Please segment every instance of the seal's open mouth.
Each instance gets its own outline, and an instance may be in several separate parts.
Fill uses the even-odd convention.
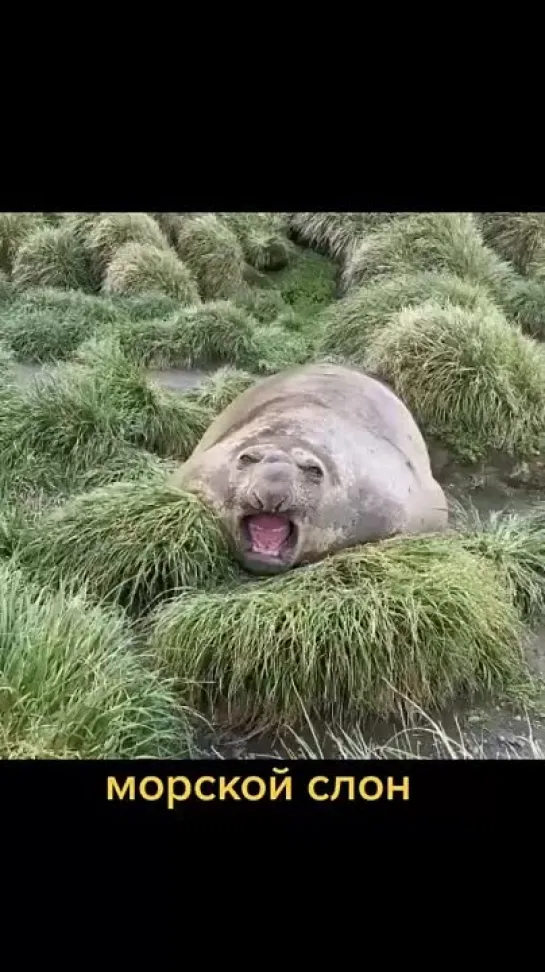
[[[241,524],[246,549],[245,554],[254,556],[260,560],[282,563],[295,548],[297,540],[297,527],[289,517],[283,515],[259,514],[244,517]]]

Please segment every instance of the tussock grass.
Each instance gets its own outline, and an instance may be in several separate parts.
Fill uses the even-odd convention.
[[[0,216],[0,269],[10,275],[12,270],[14,259],[18,249],[26,237],[30,235],[44,225],[42,214],[19,212],[14,213],[2,212]]]
[[[503,259],[509,260],[520,274],[525,274],[530,270],[534,261],[540,259],[545,251],[545,213],[516,212],[479,213],[479,220],[485,241],[499,253]]]
[[[21,507],[14,504],[6,504],[0,500],[0,557],[4,558],[8,558],[12,556],[27,525],[27,519]]]
[[[37,449],[31,453],[17,449],[4,453],[5,461],[0,472],[0,498],[11,518],[15,517],[14,531],[18,531],[18,523],[39,515],[46,509],[59,505],[75,494],[119,482],[163,481],[168,472],[174,468],[174,460],[163,460],[143,450],[116,441],[97,447],[97,454],[93,455],[89,447],[82,453],[76,450],[66,458],[48,450],[48,442],[40,443]]]
[[[155,474],[155,460],[145,454],[151,452],[165,458],[186,458],[203,435],[211,419],[210,412],[198,403],[159,388],[125,358],[112,342],[97,342],[82,349],[76,362],[47,369],[28,386],[6,385],[0,397],[0,489],[7,498],[19,493],[23,496],[69,494],[76,489],[126,478],[148,478]]]
[[[0,383],[0,395],[2,387],[8,379],[14,380],[14,373],[13,369],[15,358],[13,351],[3,340],[0,340],[0,377],[2,380]]]
[[[13,280],[18,288],[39,287],[51,287],[69,290],[93,291],[96,286],[88,255],[69,226],[62,224],[58,226],[48,226],[38,229],[23,240],[15,255],[12,274]]]
[[[70,359],[79,346],[90,339],[115,334],[134,337],[132,343],[138,345],[137,336],[142,328],[146,334],[154,334],[154,318],[158,317],[160,322],[181,307],[179,301],[171,297],[151,295],[136,297],[108,297],[85,294],[79,291],[60,291],[49,288],[36,289],[24,293],[0,308],[0,339],[11,347],[20,361],[37,362],[52,362]],[[125,340],[129,348],[132,340]]]
[[[116,336],[126,355],[133,360],[150,367],[208,368],[226,364],[238,365],[242,368],[251,367],[258,361],[261,351],[254,337],[258,323],[242,308],[230,301],[209,301],[201,304],[189,306],[162,320],[144,320],[137,322],[129,322],[116,328]]]
[[[405,218],[394,220],[384,227],[369,235],[352,250],[343,270],[342,282],[345,292],[382,275],[430,270],[450,272],[470,282],[490,286],[493,296],[501,296],[512,281],[515,270],[490,248],[486,246],[473,215],[469,213],[418,213]]]
[[[155,293],[173,297],[183,304],[195,303],[200,300],[197,285],[189,269],[180,261],[172,250],[161,249],[153,245],[131,242],[119,248],[106,269],[103,285],[103,292],[110,294],[134,294]]]
[[[128,360],[115,340],[91,341],[78,352],[77,362],[83,367],[78,390],[85,393],[90,382],[109,416],[110,426],[118,440],[124,438],[127,443],[156,453],[161,456],[186,459],[204,433],[210,422],[210,413],[201,405],[159,386],[147,377],[143,369]]]
[[[542,616],[545,610],[545,503],[525,514],[494,511],[484,518],[475,508],[458,512],[457,520],[460,531],[460,540],[466,549],[486,557],[501,574],[525,620],[531,622]]]
[[[237,569],[229,556],[226,537],[216,517],[197,497],[162,482],[118,483],[74,498],[62,507],[38,519],[25,534],[19,550],[19,561],[39,585],[50,588],[66,582],[85,585],[92,598],[116,601],[133,614],[145,613],[157,599],[179,589],[210,586],[234,576]]]
[[[371,230],[391,221],[396,214],[384,213],[356,213],[317,212],[313,213],[290,213],[289,226],[301,241],[336,260],[345,258],[353,246]]]
[[[194,397],[199,404],[210,410],[213,415],[219,414],[236,398],[257,381],[256,377],[245,371],[228,366],[219,369],[204,380],[197,389],[192,390],[187,393],[188,397]]]
[[[223,213],[218,215],[225,224],[235,235],[241,244],[245,259],[248,263],[259,271],[274,271],[282,269],[288,264],[293,248],[287,237],[287,220],[279,213],[261,213],[249,212],[247,213]]]
[[[115,338],[126,357],[133,362],[145,367],[160,369],[187,367],[188,355],[183,319],[178,312],[163,318],[145,318],[135,321],[128,320],[119,324],[114,331]]]
[[[488,289],[477,283],[471,283],[452,274],[429,272],[402,274],[378,279],[352,291],[342,299],[330,304],[321,314],[317,325],[322,331],[319,346],[320,351],[342,353],[358,364],[363,361],[369,342],[379,330],[389,324],[401,310],[409,308],[431,299],[442,305],[456,304],[466,309],[483,312],[490,311],[493,305]]]
[[[506,293],[502,302],[506,315],[526,333],[540,340],[545,340],[545,279],[529,277],[521,278],[515,280]]]
[[[256,327],[254,334],[254,341],[257,349],[256,370],[260,373],[269,375],[306,362],[314,357],[314,345],[312,341],[306,334],[288,330],[279,324]]]
[[[462,695],[520,690],[529,679],[521,648],[521,626],[518,614],[496,572],[485,559],[443,539],[428,537],[391,541],[344,552],[318,564],[275,578],[220,591],[187,592],[158,610],[151,619],[150,644],[166,671],[197,685],[192,697],[214,709],[226,703],[230,722],[286,723],[296,727],[304,710],[312,717],[349,722],[369,714],[386,718],[398,712],[402,695],[427,708],[440,708]]]
[[[128,243],[137,243],[169,251],[169,245],[167,240],[156,221],[145,213],[102,213],[88,223],[88,230],[86,234],[87,247],[92,254],[95,265],[101,274],[105,273],[108,265],[115,256],[116,251]]]
[[[459,458],[474,461],[496,451],[522,458],[530,456],[543,447],[545,423],[545,358],[541,347],[514,327],[510,327],[500,312],[474,312],[452,305],[448,308],[431,301],[417,307],[401,311],[391,323],[376,334],[365,356],[364,363],[367,368],[390,383],[412,412],[425,434],[442,442]]]
[[[20,361],[47,362],[68,359],[80,345],[94,335],[111,327],[115,322],[126,319],[126,312],[111,301],[77,291],[62,291],[49,288],[42,288],[23,293],[6,307],[0,309],[0,339],[10,346]]]
[[[177,298],[163,294],[147,294],[131,295],[116,297],[110,297],[109,300],[127,316],[133,322],[156,318],[158,319],[167,317],[178,309],[180,305]]]
[[[182,221],[177,234],[176,249],[181,260],[189,267],[197,281],[201,297],[205,300],[227,299],[236,296],[244,287],[244,273],[245,261],[243,249],[236,236],[224,223],[212,213],[190,216]]]
[[[0,308],[3,308],[9,305],[16,297],[16,290],[13,284],[9,279],[6,273],[2,270],[0,270]]]
[[[244,309],[260,324],[268,324],[273,322],[276,318],[287,310],[287,306],[280,291],[275,288],[269,287],[265,289],[250,288],[245,292],[236,297],[235,303],[239,306]]]
[[[148,214],[155,219],[169,243],[174,247],[176,246],[177,236],[180,227],[183,221],[189,215],[184,213],[165,213],[155,212]]]
[[[87,246],[88,242],[89,233],[96,223],[104,214],[97,212],[71,212],[63,214],[62,221],[65,226],[70,228],[71,231],[75,236],[80,244]]]
[[[63,758],[77,753],[80,757],[104,759],[187,755],[189,735],[183,712],[179,715],[168,685],[146,667],[147,658],[135,652],[131,636],[120,615],[86,604],[83,598],[61,590],[53,596],[28,586],[26,580],[9,565],[0,565],[0,680],[2,703],[0,710],[0,755],[16,754],[20,758],[30,752]]]

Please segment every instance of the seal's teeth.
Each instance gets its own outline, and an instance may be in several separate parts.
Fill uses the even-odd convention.
[[[279,553],[282,546],[289,536],[291,527],[289,520],[282,517],[263,515],[248,518],[248,530],[252,546],[253,552],[275,555]]]

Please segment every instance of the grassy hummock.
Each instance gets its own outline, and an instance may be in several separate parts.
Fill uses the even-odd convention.
[[[187,757],[189,737],[183,711],[178,709],[168,683],[152,672],[142,651],[136,652],[132,637],[121,615],[87,604],[82,595],[60,590],[53,595],[29,585],[26,579],[9,564],[0,564],[0,680],[2,688],[2,705],[0,709],[0,758],[21,758],[33,753],[47,758],[128,759],[138,757]]]
[[[460,541],[465,548],[486,557],[501,574],[511,593],[512,598],[526,621],[533,622],[542,616],[545,610],[545,503],[525,514],[494,511],[485,518],[474,509],[459,514]]]
[[[226,366],[207,376],[197,389],[192,390],[187,393],[188,397],[194,398],[201,405],[211,411],[214,416],[222,411],[236,398],[256,382],[256,377],[242,370]]]
[[[102,275],[106,272],[107,267],[119,249],[129,243],[137,243],[169,251],[169,244],[158,224],[153,218],[145,213],[112,213],[100,213],[83,224],[82,231],[84,235],[87,247],[92,256],[98,272]]]
[[[545,422],[545,357],[541,347],[509,324],[498,310],[470,311],[455,305],[445,306],[430,302],[402,311],[374,337],[363,360],[366,367],[390,383],[412,412],[427,437],[434,437],[463,460],[475,461],[494,451],[522,458],[531,456],[543,447]]]
[[[531,270],[535,261],[541,262],[545,249],[545,213],[536,212],[498,212],[479,214],[479,221],[485,241],[492,247],[505,259],[511,262],[519,273],[524,274]]]
[[[489,286],[494,297],[502,295],[513,279],[514,269],[485,244],[475,219],[471,213],[418,213],[405,218],[393,220],[361,241],[351,252],[346,262],[342,277],[343,287],[346,292],[379,276],[427,270],[452,273],[470,282]]]
[[[218,214],[223,222],[235,235],[241,244],[245,258],[250,265],[261,272],[281,270],[288,265],[293,248],[287,237],[287,220],[279,213],[266,213],[248,212],[238,213],[234,212]]]
[[[114,600],[135,615],[148,611],[154,601],[178,589],[212,586],[235,575],[237,569],[229,554],[226,537],[216,517],[197,497],[171,486],[164,481],[136,483],[121,482],[79,496],[31,524],[20,543],[18,558],[35,582],[46,588],[53,588],[65,582],[84,585],[94,598]]]
[[[511,321],[519,326],[525,333],[541,341],[545,341],[545,279],[539,277],[518,277],[508,289],[502,302],[505,313]]]
[[[46,226],[38,229],[24,239],[18,249],[14,258],[12,276],[14,284],[20,289],[36,287],[52,287],[67,290],[79,290],[93,292],[95,288],[95,280],[87,252],[69,226],[62,224],[58,226]]]
[[[151,646],[167,672],[197,685],[192,699],[215,710],[226,703],[230,721],[298,724],[304,714],[341,722],[370,715],[388,717],[398,711],[400,693],[427,710],[444,706],[461,695],[504,692],[524,684],[528,676],[520,645],[520,619],[503,583],[487,560],[443,538],[428,537],[397,540],[343,552],[318,564],[275,578],[220,591],[187,592],[158,610],[151,620]]]
[[[132,360],[144,366],[159,368],[175,367],[188,369],[217,367],[223,365],[235,365],[240,368],[253,367],[261,354],[253,336],[258,324],[250,317],[246,310],[229,301],[206,301],[183,308],[176,313],[160,320],[149,319],[136,322],[129,321],[116,328],[116,336],[125,354]]]
[[[165,458],[184,459],[190,454],[210,423],[211,413],[203,405],[155,385],[143,372],[124,357],[114,341],[91,342],[80,351],[78,360],[51,368],[23,387],[13,382],[4,385],[0,400],[0,482],[8,476],[13,490],[20,476],[24,483],[33,478],[37,489],[51,494],[65,481],[68,491],[78,482],[104,481],[100,476],[119,478],[125,461],[144,471],[150,461],[140,450]]]
[[[236,236],[215,214],[207,213],[193,216],[182,221],[177,232],[176,249],[182,261],[189,267],[197,281],[201,297],[205,300],[229,299],[236,296],[244,288],[244,274],[245,262],[243,249]]]
[[[0,269],[7,274],[11,274],[16,253],[25,238],[44,226],[43,214],[19,212],[12,213],[3,211],[0,215]]]
[[[127,319],[127,311],[119,302],[77,291],[64,291],[51,288],[37,288],[18,295],[8,306],[0,309],[0,337],[13,351],[18,360],[37,363],[67,360],[81,344],[102,331],[109,329],[116,323]]]
[[[342,260],[348,255],[353,246],[359,242],[368,232],[392,220],[396,214],[388,213],[374,213],[302,212],[290,214],[289,225],[301,241],[336,260]]]
[[[357,363],[363,362],[369,341],[402,310],[432,299],[443,305],[452,303],[471,310],[490,310],[493,305],[488,288],[467,281],[453,274],[429,271],[411,274],[407,273],[381,278],[355,289],[342,299],[331,304],[322,311],[318,324],[321,329],[319,345],[321,351],[344,355]]]
[[[107,294],[131,295],[160,294],[174,298],[182,304],[196,303],[200,300],[197,285],[189,269],[177,257],[173,250],[163,249],[153,245],[135,242],[129,242],[118,249],[106,269],[102,289]]]

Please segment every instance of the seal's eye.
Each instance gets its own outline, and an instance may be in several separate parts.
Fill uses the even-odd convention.
[[[238,461],[240,466],[247,466],[251,464],[259,462],[259,457],[256,455],[251,453],[245,452],[240,455]]]
[[[322,468],[316,465],[306,465],[302,467],[305,473],[311,478],[317,480],[321,480],[324,474]]]

